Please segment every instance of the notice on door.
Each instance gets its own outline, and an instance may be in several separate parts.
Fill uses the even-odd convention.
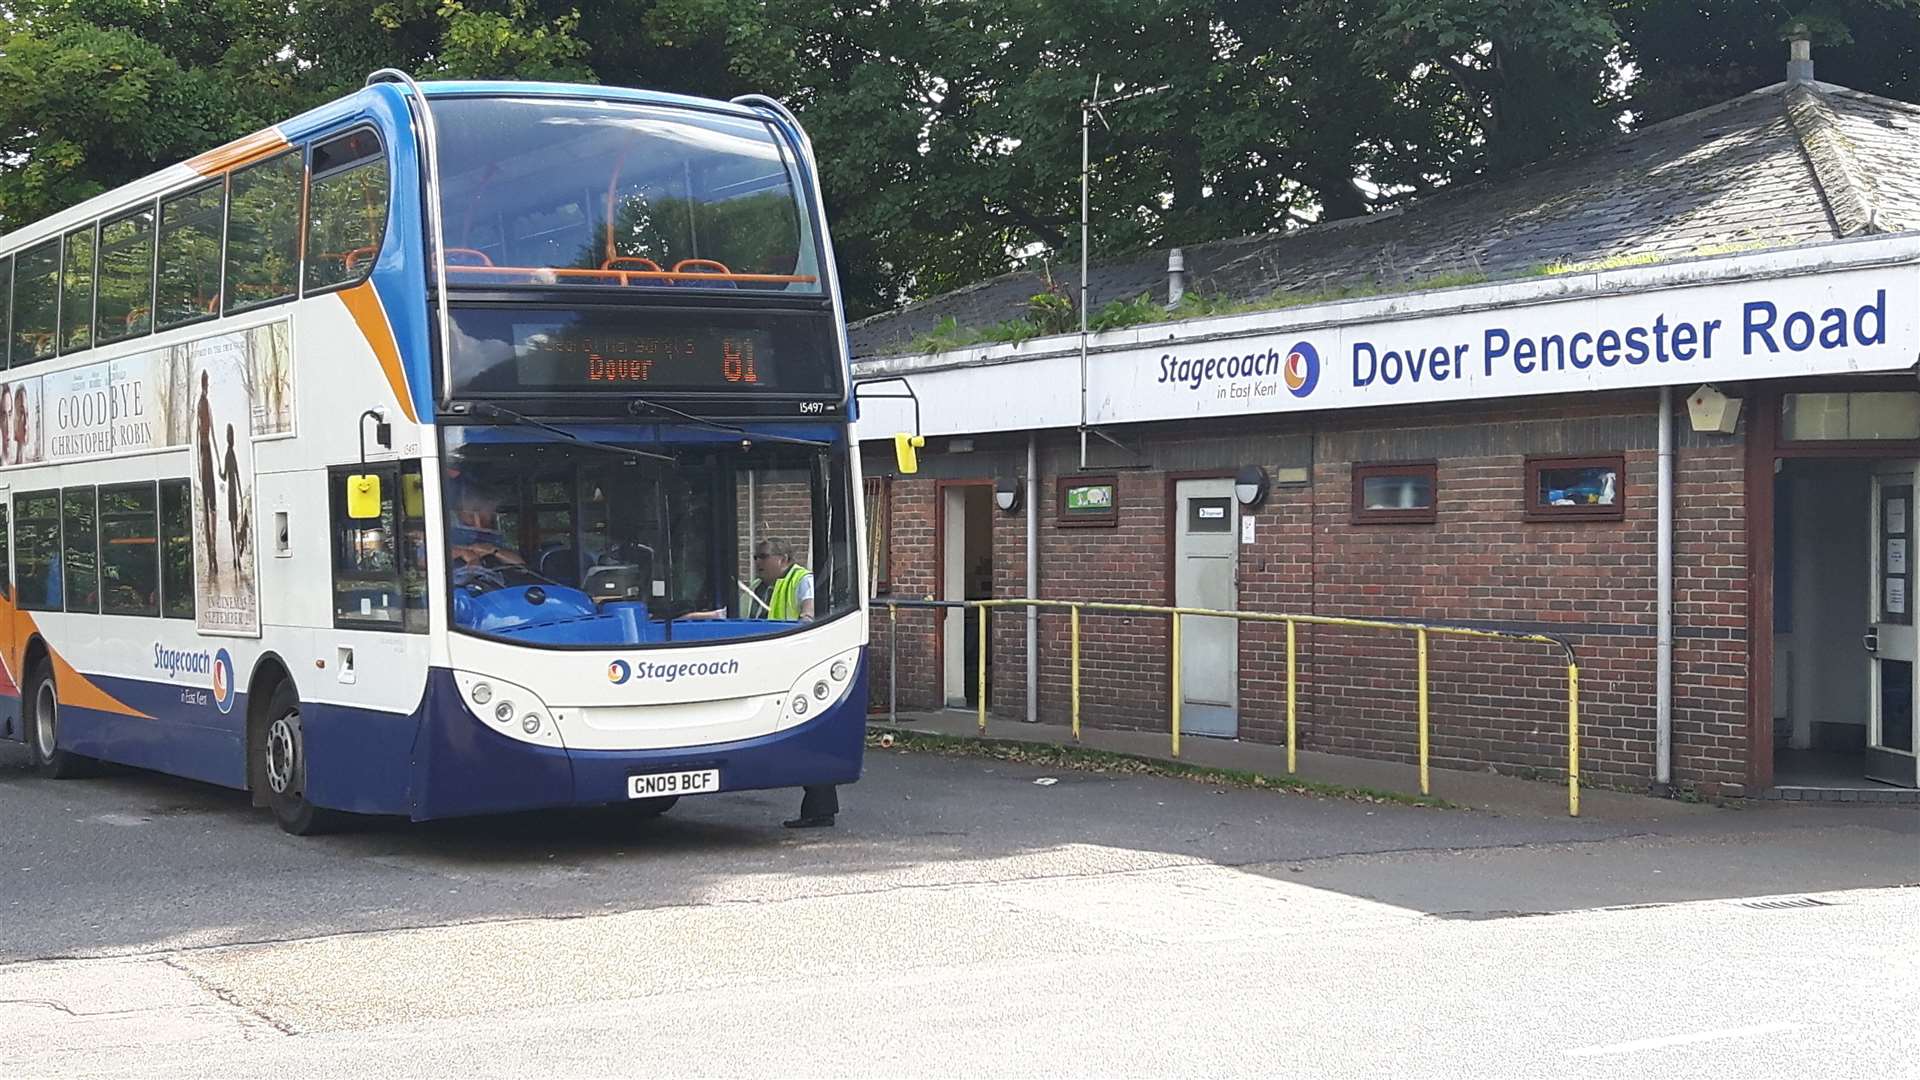
[[[1906,613],[1906,599],[1905,595],[1906,581],[1904,577],[1888,577],[1886,581],[1885,603],[1886,613],[1890,615],[1897,615]]]
[[[1907,540],[1903,538],[1889,539],[1885,542],[1885,571],[1891,575],[1903,575],[1907,573]]]
[[[1901,535],[1906,533],[1906,524],[1907,512],[1905,499],[1891,498],[1885,502],[1885,531],[1891,535]]]

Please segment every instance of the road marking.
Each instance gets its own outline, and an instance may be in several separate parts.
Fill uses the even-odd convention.
[[[1778,1033],[1800,1029],[1805,1025],[1789,1022],[1774,1022],[1752,1026],[1717,1029],[1618,1043],[1581,1047],[1568,1051],[1568,1057],[1594,1057],[1630,1053],[1667,1047],[1725,1039]]]

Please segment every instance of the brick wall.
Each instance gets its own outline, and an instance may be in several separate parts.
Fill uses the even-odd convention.
[[[873,608],[869,655],[870,703],[874,712],[887,711],[890,659],[897,654],[899,707],[905,709],[929,709],[941,706],[941,663],[936,632],[938,612],[903,609],[895,620],[883,606]],[[893,543],[890,558],[890,597],[925,598],[936,594],[936,506],[934,481],[900,478],[890,485]]]
[[[762,471],[755,476],[751,494],[745,476],[741,478],[737,489],[738,555],[742,581],[752,580],[754,568],[751,556],[754,544],[761,540],[782,539],[792,548],[795,562],[814,569],[812,487],[810,479],[804,470]]]
[[[1324,423],[1306,439],[1282,417],[1235,436],[1162,427],[1129,439],[1148,467],[1119,471],[1120,520],[1114,528],[1058,528],[1053,479],[1077,465],[1077,448],[1064,438],[1042,441],[1040,553],[1041,595],[1061,599],[1170,603],[1168,499],[1173,478],[1200,472],[1223,476],[1247,461],[1277,469],[1311,459],[1310,484],[1276,487],[1255,513],[1256,541],[1239,547],[1240,606],[1247,610],[1456,623],[1566,635],[1581,658],[1583,774],[1597,782],[1643,787],[1654,772],[1656,398],[1630,394],[1498,407],[1375,410]],[[1746,571],[1742,455],[1738,439],[1691,434],[1682,417],[1676,467],[1674,774],[1677,784],[1710,794],[1737,789],[1746,780]],[[1437,638],[1430,640],[1431,749],[1435,765],[1562,775],[1566,759],[1566,659],[1550,646]],[[1300,737],[1303,748],[1412,761],[1417,750],[1413,635],[1300,627],[1298,640]],[[1087,615],[1082,626],[1083,723],[1165,731],[1169,709],[1167,624],[1164,618]],[[1530,521],[1523,519],[1527,456],[1624,453],[1626,513],[1617,521]],[[1351,475],[1354,462],[1435,460],[1439,487],[1437,521],[1431,524],[1361,524],[1351,521]],[[1240,737],[1263,741],[1285,740],[1285,627],[1245,623],[1240,636]],[[935,479],[900,478],[894,484],[896,593],[932,592]],[[994,616],[995,715],[1017,718],[1025,710],[1023,616],[1007,611]],[[1040,619],[1040,696],[1043,719],[1062,721],[1068,716],[1068,621],[1063,614]],[[930,620],[921,615],[923,629],[901,636],[902,706],[937,706],[940,663]],[[995,520],[995,595],[1024,594],[1024,521],[1016,514]],[[883,611],[875,627],[876,652],[885,651]]]

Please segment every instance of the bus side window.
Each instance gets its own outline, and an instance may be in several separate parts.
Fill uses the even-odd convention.
[[[20,493],[15,498],[16,555],[18,606],[28,610],[57,611],[63,607],[59,565],[61,537],[59,492],[55,490]]]
[[[97,507],[95,489],[89,486],[64,489],[62,493],[62,534],[61,563],[66,611],[71,612],[99,612]]]
[[[160,607],[157,501],[155,484],[148,483],[101,488],[100,495],[101,571],[102,611],[109,614],[158,616]]]
[[[220,287],[224,193],[223,182],[217,181],[163,202],[160,209],[157,293],[155,303],[155,326],[160,330],[211,318],[217,311]]]
[[[152,296],[154,281],[153,263],[155,214],[150,206],[104,223],[101,234],[95,341],[104,344],[146,334],[153,326]]]
[[[304,290],[308,293],[356,283],[368,276],[379,253],[388,216],[389,182],[387,164],[374,132],[361,129],[317,145],[312,154],[305,241]]]
[[[194,587],[194,545],[191,526],[190,485],[187,479],[172,479],[159,482],[160,509],[159,534],[160,538],[162,614],[168,618],[194,619],[196,613]]]
[[[300,234],[300,204],[305,171],[300,151],[295,149],[235,173],[231,178],[226,255],[226,311],[230,313],[292,297],[297,286]]]
[[[0,267],[0,364],[4,364],[5,354],[12,339],[11,325],[12,294],[14,259],[9,256],[1,260],[5,265]],[[4,464],[5,453],[0,451],[0,464]]]
[[[92,332],[96,236],[93,225],[66,235],[63,283],[61,300],[62,352],[70,353],[87,349],[92,345]]]
[[[11,365],[15,366],[49,357],[55,354],[59,289],[60,243],[56,238],[23,252],[17,257],[15,271]]]
[[[401,629],[405,618],[397,540],[399,486],[393,466],[357,466],[330,470],[328,482],[331,491],[334,612],[336,626],[366,629]],[[376,516],[358,519],[349,513],[348,488],[352,477],[369,474],[379,477],[379,508]]]
[[[412,461],[403,464],[400,471],[400,572],[405,611],[404,620],[408,631],[423,633],[428,629],[427,567],[428,559],[424,513],[425,509],[424,491],[420,462]]]

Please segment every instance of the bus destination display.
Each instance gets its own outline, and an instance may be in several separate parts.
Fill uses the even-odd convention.
[[[771,335],[763,331],[707,329],[676,334],[627,335],[580,333],[569,328],[546,323],[515,324],[517,381],[523,386],[590,389],[602,386],[646,391],[663,384],[673,388],[755,389],[762,385],[760,358],[771,353]]]
[[[829,321],[810,313],[787,315],[726,312],[670,312],[626,309],[557,311],[499,307],[455,308],[454,376],[458,394],[653,394],[660,393],[825,394],[837,390]]]

